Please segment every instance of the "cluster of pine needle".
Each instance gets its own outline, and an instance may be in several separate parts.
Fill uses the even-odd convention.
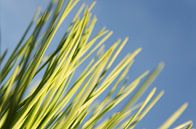
[[[48,56],[46,52],[62,24],[79,1],[80,0],[70,0],[66,2],[62,0],[51,1],[45,11],[37,11],[21,39],[14,49],[9,55],[6,49],[0,56],[0,63],[1,67],[0,76],[0,128],[5,129],[74,129],[78,128],[85,129],[111,129],[115,128],[122,129],[130,129],[135,128],[138,123],[142,120],[163,95],[163,91],[157,93],[157,89],[153,88],[145,98],[145,99],[139,102],[138,101],[160,72],[164,66],[161,62],[153,72],[147,71],[138,76],[130,84],[126,80],[126,76],[133,63],[136,56],[141,50],[140,48],[129,54],[116,64],[114,62],[127,42],[128,38],[118,40],[108,49],[104,51],[102,47],[112,34],[112,32],[103,27],[97,34],[92,35],[97,19],[91,12],[94,4],[87,6],[83,4],[78,10],[64,33],[55,50]],[[161,126],[156,128],[165,129],[169,128],[184,111],[187,106],[186,102],[167,120]],[[188,121],[174,129],[192,129],[192,122]],[[131,95],[131,97],[123,107],[122,104],[120,110],[116,111],[114,109],[120,105],[122,101]],[[85,65],[78,77],[74,76],[81,65]],[[40,80],[35,84],[36,76]]]

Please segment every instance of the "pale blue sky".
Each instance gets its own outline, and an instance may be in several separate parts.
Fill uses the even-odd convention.
[[[94,12],[98,18],[98,27],[104,26],[114,31],[114,35],[110,41],[113,41],[120,37],[124,38],[126,36],[130,37],[129,43],[123,51],[122,56],[130,52],[139,47],[143,47],[143,50],[136,60],[136,63],[130,73],[130,76],[135,76],[147,69],[153,69],[160,61],[164,61],[166,63],[166,67],[159,77],[152,86],[157,86],[159,90],[165,89],[165,95],[148,116],[143,121],[142,126],[138,126],[138,128],[145,127],[150,129],[155,128],[159,125],[182,104],[188,101],[189,103],[189,107],[180,119],[174,124],[178,124],[191,119],[196,123],[196,82],[195,84],[196,76],[196,14],[195,16],[196,8],[196,0],[98,0]],[[13,48],[25,29],[38,5],[43,5],[47,3],[47,0],[42,1],[36,0],[0,0],[0,10],[2,33],[3,48]],[[82,0],[88,3],[91,0]],[[112,45],[112,42],[107,43]]]

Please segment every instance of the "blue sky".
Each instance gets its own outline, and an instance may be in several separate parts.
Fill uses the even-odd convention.
[[[143,50],[136,60],[136,62],[130,73],[130,76],[138,75],[147,69],[153,69],[160,61],[164,61],[166,65],[164,70],[152,86],[157,86],[159,90],[165,90],[165,95],[152,111],[149,114],[138,127],[155,128],[163,122],[181,105],[185,102],[189,101],[189,107],[180,119],[175,124],[181,123],[191,119],[196,123],[196,82],[195,84],[196,76],[196,14],[195,16],[196,8],[196,0],[118,0],[98,0],[94,12],[98,18],[98,27],[105,26],[114,32],[111,42],[107,42],[108,46],[112,44],[113,41],[120,37],[124,38],[125,36],[129,36],[130,39],[121,56],[123,56],[128,53],[139,47],[143,47]],[[2,47],[12,49],[15,45],[24,31],[38,6],[46,5],[47,0],[42,1],[34,0],[0,0],[0,10],[2,33]],[[84,1],[88,1],[87,3],[91,2],[91,0],[81,0]]]

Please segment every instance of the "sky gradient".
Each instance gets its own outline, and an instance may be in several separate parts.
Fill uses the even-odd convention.
[[[175,123],[176,125],[191,119],[196,123],[196,86],[195,82],[196,78],[196,14],[195,16],[196,8],[196,0],[118,0],[97,0],[97,2],[94,12],[98,19],[97,27],[104,26],[114,31],[114,34],[106,46],[110,46],[117,38],[122,37],[129,36],[129,41],[122,54],[121,57],[141,46],[144,49],[136,59],[136,62],[130,73],[130,78],[132,75],[135,77],[147,69],[153,70],[160,61],[165,62],[166,66],[161,74],[152,86],[158,87],[158,90],[165,90],[165,95],[141,123],[137,128],[145,127],[145,128],[153,129],[157,127],[162,123],[181,105],[185,102],[189,102],[189,107],[179,120]],[[34,0],[0,0],[0,11],[2,34],[2,49],[8,48],[12,49],[20,38],[31,19],[38,5],[39,6],[46,6],[47,0],[42,1]],[[89,0],[81,0],[83,1],[92,2]]]

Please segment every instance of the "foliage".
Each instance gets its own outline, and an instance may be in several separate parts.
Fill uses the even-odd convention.
[[[44,12],[37,11],[20,41],[8,58],[7,49],[0,57],[0,64],[2,67],[0,74],[0,128],[7,129],[11,128],[16,129],[22,128],[29,129],[64,128],[62,129],[76,128],[89,129],[93,128],[98,129],[106,129],[119,128],[130,129],[135,127],[147,114],[163,95],[163,91],[155,95],[157,90],[154,87],[152,90],[142,102],[138,102],[139,99],[145,92],[163,68],[163,63],[159,64],[157,68],[152,72],[146,71],[130,83],[126,80],[126,76],[133,63],[136,56],[141,50],[140,48],[125,57],[115,66],[114,62],[129,39],[125,38],[122,42],[119,38],[110,48],[105,51],[103,49],[103,45],[112,34],[112,32],[104,28],[92,37],[92,35],[97,19],[91,13],[94,3],[89,7],[83,4],[76,14],[57,47],[49,56],[45,56],[48,48],[62,24],[70,13],[79,0],[70,0],[67,3],[62,0],[52,1]],[[187,106],[186,102],[160,127],[160,129],[168,129],[172,124],[183,112]],[[190,121],[175,128],[177,129],[190,129],[193,122]],[[130,97],[131,94],[131,99],[118,111],[113,110],[120,106],[123,100]],[[78,77],[75,77],[77,70],[82,65],[86,65]],[[35,84],[36,77],[41,79]]]

